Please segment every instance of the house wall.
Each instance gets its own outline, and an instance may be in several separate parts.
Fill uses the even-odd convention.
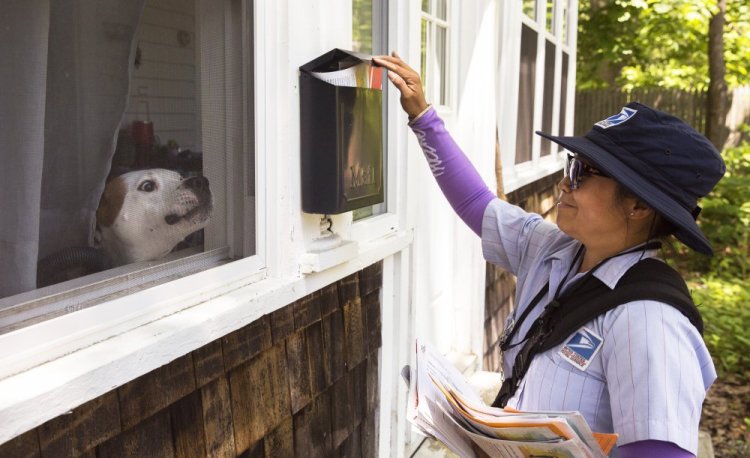
[[[378,262],[263,317],[244,327],[140,377],[1,445],[0,457],[16,458],[30,456],[240,456],[255,457],[312,456],[376,456],[378,439],[379,369],[378,351],[381,346],[381,308],[382,262]]]
[[[150,120],[162,145],[173,139],[184,149],[200,151],[201,140],[198,125],[199,107],[199,82],[195,79],[199,61],[196,51],[195,3],[182,1],[158,1],[150,0],[146,2],[136,39],[140,53],[140,64],[134,68],[131,78],[131,89],[121,128],[127,128],[133,120]]]
[[[502,356],[499,347],[499,340],[505,326],[505,321],[514,308],[515,290],[515,276],[487,262],[485,280],[485,310],[483,360],[483,369],[493,371],[502,371]],[[507,194],[507,200],[522,207],[528,211],[538,213],[546,219],[554,221],[556,213],[556,199],[558,192],[557,184],[561,178],[562,172],[558,172]]]

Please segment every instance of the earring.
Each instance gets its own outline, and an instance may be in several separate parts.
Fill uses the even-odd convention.
[[[634,216],[635,213],[631,211],[629,215],[629,216],[633,217],[631,216]]]

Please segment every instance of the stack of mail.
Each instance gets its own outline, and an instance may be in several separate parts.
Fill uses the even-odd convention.
[[[464,457],[474,457],[478,447],[491,457],[516,458],[539,456],[558,458],[604,458],[615,444],[618,435],[593,433],[585,420],[579,412],[521,412],[487,406],[468,382],[444,357],[419,338],[416,343],[416,364],[410,370],[409,397],[407,409],[407,416],[410,422],[426,434],[439,440],[456,453]]]

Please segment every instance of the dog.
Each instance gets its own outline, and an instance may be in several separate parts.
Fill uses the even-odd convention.
[[[209,222],[213,208],[213,199],[207,178],[200,176],[183,178],[179,173],[164,169],[148,169],[125,173],[110,179],[105,186],[96,214],[96,223],[92,246],[65,248],[40,260],[37,266],[37,287],[40,288],[134,262],[158,260],[168,254],[189,235],[205,227]]]
[[[136,262],[157,260],[165,256],[189,235],[205,227],[209,222],[213,208],[213,199],[208,180],[202,176],[183,178],[179,173],[164,169],[147,169],[127,173],[113,178],[107,182],[96,213],[96,227],[94,235],[94,247],[99,249],[110,259],[113,267]]]

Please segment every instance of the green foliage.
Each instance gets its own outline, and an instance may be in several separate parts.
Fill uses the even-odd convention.
[[[353,41],[352,50],[364,53],[372,53],[373,49],[372,24],[373,24],[372,11],[373,9],[372,0],[353,0],[352,29],[352,39]]]
[[[699,219],[702,229],[711,242],[716,254],[713,258],[683,251],[678,262],[684,270],[690,271],[692,279],[689,283],[695,301],[702,313],[706,327],[704,337],[709,349],[720,372],[737,374],[750,378],[750,306],[750,287],[747,280],[750,269],[750,144],[744,142],[740,147],[726,149],[723,154],[728,171],[711,194],[701,202],[704,208]]]
[[[712,243],[716,256],[709,258],[694,256],[690,258],[690,268],[695,271],[716,273],[724,277],[748,278],[750,269],[750,144],[744,143],[738,147],[729,148],[722,154],[727,168],[726,174],[709,196],[703,199],[701,203],[703,210],[699,218],[700,227]]]
[[[612,1],[582,0],[579,9],[577,83],[579,89],[615,86],[628,90],[638,87],[662,87],[684,89],[706,89],[708,85],[708,24],[716,8],[716,0],[616,0]],[[750,65],[750,7],[745,0],[728,0],[724,38],[727,83],[730,88],[747,84]]]
[[[721,278],[713,275],[689,282],[693,298],[702,314],[705,326],[704,339],[720,373],[750,374],[750,339],[747,331],[750,327],[750,309],[747,305],[750,301],[750,290],[747,286],[745,279],[735,278]]]

